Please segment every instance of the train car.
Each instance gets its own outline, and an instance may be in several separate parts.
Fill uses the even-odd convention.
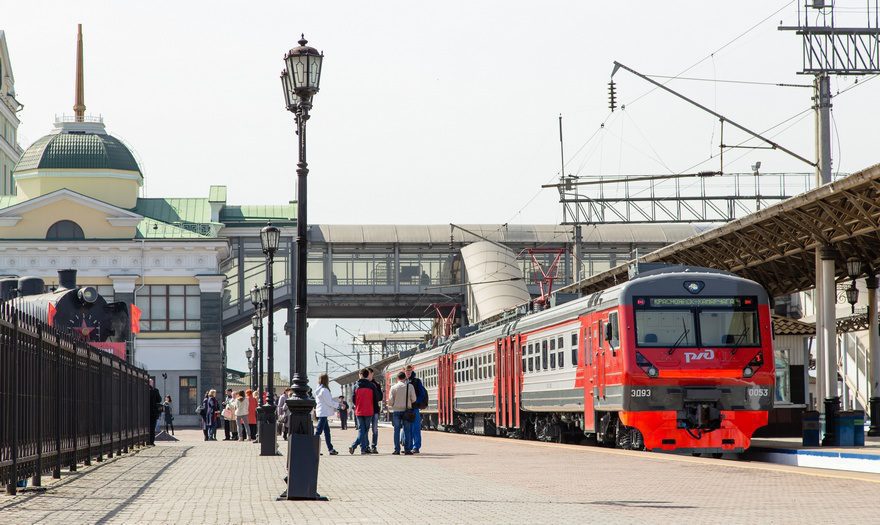
[[[0,283],[0,295],[18,309],[38,316],[57,329],[71,333],[94,346],[110,351],[125,359],[125,346],[130,334],[130,326],[128,306],[125,302],[108,302],[93,286],[77,286],[76,281],[76,270],[59,270],[59,286],[53,290],[44,291],[44,283],[42,279],[34,277],[10,278],[4,279]]]
[[[741,452],[749,447],[754,430],[767,424],[768,412],[772,407],[775,379],[769,299],[761,285],[726,272],[702,268],[676,266],[645,272],[622,284],[543,311],[517,317],[407,359],[389,364],[385,372],[389,377],[410,363],[428,388],[431,402],[423,418],[428,428],[554,441],[591,439],[601,444],[621,448],[703,453]]]

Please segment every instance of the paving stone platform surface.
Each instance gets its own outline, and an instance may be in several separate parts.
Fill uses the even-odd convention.
[[[347,449],[355,432],[333,429],[334,442],[341,455],[321,457],[319,489],[329,502],[274,501],[283,489],[284,457],[259,457],[258,445],[238,442],[203,442],[200,430],[177,431],[179,441],[162,443],[74,473],[66,473],[60,481],[48,484],[45,493],[22,493],[13,497],[0,494],[0,524],[46,523],[70,525],[84,523],[178,524],[371,523],[673,523],[880,523],[880,475],[844,473],[750,463],[435,433],[425,432],[422,454],[415,456],[391,456],[391,431],[381,429],[378,456],[349,455]]]

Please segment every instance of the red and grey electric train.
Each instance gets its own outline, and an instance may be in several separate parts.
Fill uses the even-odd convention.
[[[622,448],[702,453],[741,452],[748,448],[754,431],[767,423],[773,401],[775,380],[770,309],[767,293],[758,283],[728,273],[702,268],[678,266],[645,272],[623,284],[538,312],[520,316],[386,366],[386,385],[393,384],[396,373],[410,363],[429,391],[429,407],[422,411],[425,426],[443,430],[554,441],[593,438],[600,444]]]

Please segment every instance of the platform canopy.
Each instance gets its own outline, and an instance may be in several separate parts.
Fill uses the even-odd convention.
[[[863,261],[863,274],[880,269],[880,163],[839,180],[825,185],[719,227],[672,244],[639,258],[639,262],[657,262],[682,264],[726,270],[761,283],[773,297],[815,288],[815,252],[817,248],[830,247],[836,251],[836,281],[848,280],[845,261],[850,257],[857,257]],[[621,265],[559,290],[565,292],[593,293],[628,279],[627,265]]]

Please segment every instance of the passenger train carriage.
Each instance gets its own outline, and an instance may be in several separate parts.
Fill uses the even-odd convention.
[[[445,430],[556,441],[588,436],[601,444],[623,448],[709,453],[740,452],[748,448],[754,431],[767,424],[775,382],[770,311],[767,294],[759,284],[728,273],[702,268],[675,266],[643,273],[621,285],[539,312],[525,315],[391,364],[386,369],[386,385],[393,385],[393,375],[410,363],[429,392],[430,404],[423,412],[424,425]]]

